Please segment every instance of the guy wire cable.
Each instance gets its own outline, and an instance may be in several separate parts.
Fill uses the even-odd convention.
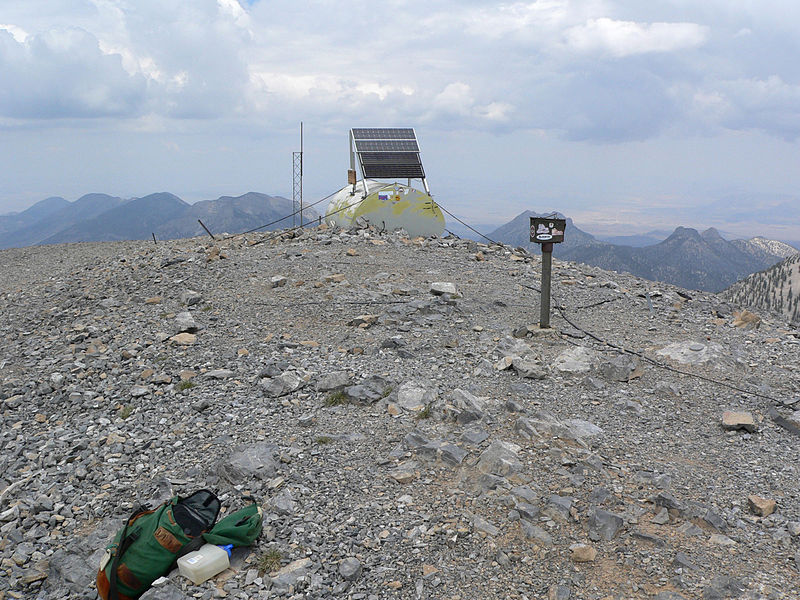
[[[444,207],[439,201],[435,201],[435,204],[451,217],[475,233],[479,235],[493,244],[498,244],[498,243],[482,233],[475,229],[471,226],[453,214]]]
[[[302,229],[307,225],[311,224],[313,223],[306,223],[287,229],[281,230],[275,235],[256,241],[251,245],[256,245],[276,239],[286,234]],[[326,214],[326,216],[337,214],[354,206],[363,201],[360,199],[331,212]]]
[[[298,214],[300,211],[299,209],[288,215],[261,226],[229,236],[223,239],[226,240],[242,235],[248,234],[270,226],[292,217]],[[303,207],[305,210],[314,206],[330,198],[339,191],[336,191],[323,198]]]

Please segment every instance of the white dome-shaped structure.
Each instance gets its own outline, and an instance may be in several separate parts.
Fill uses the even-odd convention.
[[[431,197],[420,155],[416,134],[412,128],[352,128],[350,132],[350,169],[348,173],[349,185],[338,191],[330,202],[325,219],[330,226],[350,227],[360,217],[376,227],[388,230],[402,228],[413,236],[439,236],[444,232],[445,221],[441,210]],[[424,191],[411,187],[412,178],[421,181]],[[356,161],[363,178],[357,182]],[[393,183],[380,182],[380,179],[395,179]],[[398,183],[396,179],[407,179],[407,184]]]
[[[381,229],[392,230],[403,227],[411,236],[441,236],[444,230],[445,222],[443,214],[430,195],[408,185],[397,183],[384,183],[367,179],[368,196],[364,197],[364,181],[344,187],[335,194],[329,204],[325,220],[329,226],[351,227],[358,218],[362,217],[372,225]]]

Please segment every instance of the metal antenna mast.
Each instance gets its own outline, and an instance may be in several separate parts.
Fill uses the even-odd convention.
[[[302,189],[303,171],[303,124],[301,121],[300,134],[300,139],[301,151],[293,153],[293,228],[295,225],[295,219],[294,212],[299,208],[300,226],[303,227],[303,193]]]

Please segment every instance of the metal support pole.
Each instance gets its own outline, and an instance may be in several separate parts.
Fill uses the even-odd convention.
[[[300,201],[302,185],[301,165],[302,155],[300,152],[293,152],[293,189],[292,212],[292,227],[296,228],[298,210],[300,206]]]
[[[299,124],[301,125],[300,132],[301,148],[300,153],[300,223],[301,229],[304,225],[303,216],[303,148],[303,121]]]
[[[540,329],[550,329],[550,309],[551,287],[551,276],[553,243],[544,243],[541,245],[542,255],[542,268],[541,283],[540,306]]]
[[[214,235],[212,233],[199,218],[198,221],[198,222],[207,233],[208,233],[211,238],[215,240],[216,239]]]
[[[293,153],[293,186],[292,209],[292,224],[293,230],[296,226],[296,216],[299,211],[300,223],[300,227],[303,228],[303,191],[302,187],[303,175],[303,124],[301,121],[301,129],[300,133],[301,143],[301,151]]]

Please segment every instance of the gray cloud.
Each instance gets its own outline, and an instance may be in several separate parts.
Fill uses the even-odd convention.
[[[446,129],[475,128],[502,132],[513,126],[548,130],[569,139],[619,142],[651,138],[671,127],[708,132],[717,129],[756,129],[790,140],[798,135],[798,90],[797,31],[773,6],[755,11],[712,0],[713,10],[680,1],[643,10],[641,3],[557,0],[503,3],[441,1],[316,3],[314,7],[284,0],[242,6],[235,0],[142,0],[134,4],[96,0],[76,5],[75,20],[83,29],[59,29],[68,17],[68,5],[62,4],[51,21],[37,13],[34,0],[29,13],[17,8],[17,23],[7,24],[16,31],[34,31],[22,42],[3,29],[0,74],[15,90],[0,97],[0,112],[7,117],[32,119],[59,116],[97,117],[154,115],[182,119],[240,118],[288,124],[301,112],[308,118],[343,122],[351,119],[415,121]]]
[[[3,6],[0,23],[0,128],[31,154],[3,154],[33,187],[42,181],[39,164],[53,172],[49,181],[67,180],[76,169],[75,156],[91,154],[96,166],[81,172],[102,182],[139,184],[120,175],[129,162],[153,178],[152,189],[219,189],[235,170],[240,185],[286,193],[285,155],[294,148],[298,120],[319,137],[307,146],[318,151],[319,188],[339,175],[343,132],[355,125],[414,125],[420,129],[426,158],[463,200],[493,196],[496,184],[481,181],[502,178],[512,198],[521,188],[588,205],[613,199],[661,197],[691,189],[696,180],[729,193],[753,184],[779,193],[799,185],[795,160],[800,119],[800,4],[792,0],[747,5],[724,0],[649,2],[638,0],[527,0],[494,3],[483,0],[401,0],[298,3],[294,0],[192,0],[28,0]],[[143,189],[108,189],[114,194],[142,194]],[[110,154],[127,151],[110,170]],[[7,195],[15,183],[9,178],[2,188]],[[59,184],[46,193],[67,194]]]
[[[97,40],[91,33],[78,29],[56,30],[30,36],[23,42],[19,42],[8,31],[0,29],[0,91],[0,114],[11,118],[26,119],[133,117],[140,114],[146,95],[146,83],[143,77],[127,73],[122,67],[120,57],[102,53]]]
[[[576,71],[554,81],[552,85],[541,91],[547,110],[543,112],[542,128],[561,130],[568,139],[602,142],[617,142],[627,140],[642,140],[659,134],[676,118],[677,108],[667,84],[650,70],[631,62],[623,64],[595,64],[591,70]]]

